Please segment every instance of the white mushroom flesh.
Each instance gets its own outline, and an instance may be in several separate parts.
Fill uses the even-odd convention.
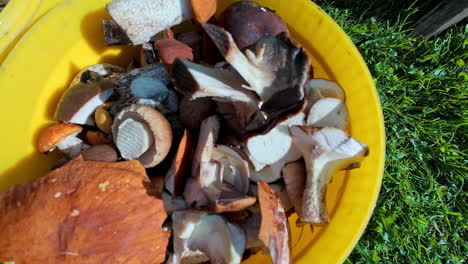
[[[325,97],[329,97],[338,99],[345,102],[345,93],[342,87],[335,82],[323,79],[313,79],[308,81],[305,87],[308,100],[308,103],[311,105],[320,99]]]
[[[118,129],[118,133],[116,137],[116,145],[124,159],[131,160],[137,159],[144,153],[145,153],[154,142],[154,138],[153,134],[151,130],[147,125],[132,118],[127,118],[120,124]]]
[[[301,221],[311,223],[318,223],[320,224],[329,222],[325,206],[325,190],[326,186],[330,181],[334,173],[338,170],[346,168],[351,164],[361,162],[367,154],[368,150],[367,146],[346,134],[344,131],[334,128],[324,128],[310,134],[308,134],[300,128],[296,127],[291,127],[291,132],[295,146],[302,152],[304,159],[307,173],[306,186],[303,196],[303,201],[301,213]]]
[[[277,126],[265,135],[260,135],[249,138],[246,144],[245,150],[251,161],[255,171],[259,172],[267,166],[277,163],[291,152],[292,140],[289,131],[289,127],[293,125],[303,125],[305,116],[304,113],[299,113],[277,125]],[[285,162],[290,162],[290,160]]]
[[[218,145],[213,151],[212,155],[212,159],[222,163],[224,168],[222,175],[223,181],[227,182],[235,187],[240,192],[246,194],[248,190],[249,186],[249,180],[250,176],[248,164],[236,151],[229,147],[222,145]]]
[[[81,153],[83,151],[91,147],[80,139],[76,137],[79,133],[75,133],[71,135],[70,135],[59,142],[56,146],[58,149],[69,157],[75,157]]]
[[[334,98],[324,98],[317,101],[310,109],[307,119],[307,125],[317,127],[333,127],[344,130],[348,124],[349,114],[347,109],[345,105],[341,100]]]

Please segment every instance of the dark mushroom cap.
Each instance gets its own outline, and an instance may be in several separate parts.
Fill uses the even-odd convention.
[[[289,35],[286,23],[273,11],[254,2],[248,1],[241,1],[233,4],[224,11],[221,17],[221,25],[233,35],[234,40],[240,49],[243,49],[254,44],[263,37],[268,36],[275,36],[283,32]]]

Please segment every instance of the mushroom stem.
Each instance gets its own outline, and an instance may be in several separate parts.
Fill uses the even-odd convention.
[[[329,127],[320,129],[312,129],[306,126],[304,131],[301,127],[294,126],[289,129],[293,138],[293,143],[302,153],[305,162],[307,174],[306,185],[303,197],[301,215],[301,221],[308,223],[323,224],[328,222],[328,217],[325,205],[325,198],[326,186],[335,172],[341,169],[349,168],[351,164],[360,163],[368,153],[368,149],[366,145],[347,135],[344,131],[334,128]]]

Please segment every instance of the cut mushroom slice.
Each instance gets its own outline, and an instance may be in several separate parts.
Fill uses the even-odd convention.
[[[211,162],[211,154],[218,137],[220,126],[219,119],[215,116],[211,116],[204,120],[201,125],[199,137],[192,164],[192,177],[188,181],[185,187],[184,196],[189,205],[194,205],[198,207],[208,205],[208,200],[206,195],[203,190],[201,181],[206,179],[200,179],[206,176],[212,179],[216,176],[203,174],[202,171],[206,171],[206,166],[202,169],[202,164]]]
[[[223,164],[223,168],[222,177],[223,181],[228,183],[232,185],[238,191],[243,194],[245,194],[248,192],[250,183],[250,174],[248,164],[240,155],[236,150],[227,146],[222,145],[218,145],[214,148],[211,159]]]
[[[316,128],[312,129],[309,127],[303,128],[295,126],[290,128],[290,130],[295,145],[302,153],[305,162],[307,174],[306,185],[303,197],[302,209],[300,214],[302,222],[306,223],[323,224],[328,222],[328,217],[325,204],[325,198],[326,186],[330,181],[333,175],[337,170],[350,168],[350,165],[361,162],[368,154],[368,147],[364,144],[351,137],[341,130],[336,128]]]
[[[110,64],[96,64],[87,67],[79,72],[74,78],[68,87],[71,87],[80,83],[89,83],[102,81],[105,79],[112,79],[126,71],[122,67]]]
[[[158,111],[150,107],[142,105],[132,105],[123,109],[116,115],[115,120],[112,126],[114,141],[123,158],[129,160],[139,160],[146,168],[150,168],[159,164],[168,154],[172,141],[172,133],[170,125],[166,118]]]
[[[131,41],[133,45],[139,45],[150,41],[151,38],[158,33],[192,18],[192,14],[190,5],[187,0],[177,1],[155,0],[115,0],[107,4],[107,9],[110,15],[126,34]]]
[[[328,97],[335,98],[345,102],[346,98],[345,92],[341,86],[335,82],[324,79],[310,79],[305,86],[306,94],[308,102],[308,108],[305,110],[308,111],[312,105],[319,100],[323,98]]]
[[[248,138],[244,145],[244,151],[249,157],[254,169],[258,172],[265,168],[266,166],[278,163],[276,167],[270,168],[275,171],[265,171],[259,175],[264,174],[267,178],[270,174],[274,174],[267,181],[272,182],[280,175],[279,173],[283,166],[282,162],[290,162],[290,159],[295,157],[288,157],[284,159],[292,150],[292,140],[289,131],[289,126],[294,125],[303,125],[305,116],[303,113],[299,113],[280,123],[274,128],[264,135],[259,135]]]
[[[187,248],[193,251],[198,250],[208,255],[211,263],[230,263],[234,264],[240,263],[246,244],[246,237],[244,232],[241,228],[234,224],[227,222],[222,216],[209,214],[203,212],[191,211],[179,211],[172,214],[174,236],[174,254],[176,259],[182,259],[187,252],[185,249]]]
[[[84,150],[89,149],[87,148],[91,147],[76,136],[82,131],[82,127],[75,124],[70,124],[62,123],[60,124],[53,125],[43,130],[39,136],[37,144],[39,151],[44,153],[52,151],[57,148],[62,152],[68,156],[69,158],[73,158],[77,156]]]
[[[246,84],[240,76],[234,72],[228,70],[211,68],[194,63],[187,60],[178,58],[174,63],[173,68],[173,74],[176,87],[180,92],[194,99],[202,97],[210,97],[216,100],[225,101],[235,101],[244,102],[257,108],[259,102],[254,93],[253,93],[240,88]]]
[[[307,119],[307,125],[317,127],[334,127],[343,130],[347,127],[349,118],[349,114],[345,104],[341,100],[334,98],[324,98],[317,101],[310,109]]]
[[[193,155],[193,147],[192,138],[189,132],[186,129],[182,138],[179,144],[176,154],[174,158],[171,166],[166,174],[164,186],[170,193],[176,196],[182,195],[185,184],[185,178],[187,173],[190,169]]]
[[[54,117],[55,120],[82,125],[94,125],[93,115],[96,109],[110,98],[114,90],[114,85],[112,81],[104,81],[89,83],[79,83],[71,87],[66,90],[58,104]]]
[[[304,86],[306,82],[310,63],[307,54],[301,49],[296,47],[283,33],[276,37],[268,37],[260,39],[254,46],[242,53],[235,43],[231,34],[222,28],[211,24],[203,24],[204,29],[212,39],[225,58],[239,73],[247,82],[249,85],[243,87],[256,92],[266,104],[276,94],[283,91],[283,96],[287,94],[295,99],[299,102],[304,98]],[[284,79],[283,76],[289,76]]]
[[[262,220],[259,235],[259,237],[269,249],[270,255],[274,264],[289,264],[290,262],[289,226],[285,211],[280,199],[273,189],[266,183],[261,180],[258,184],[258,194]]]
[[[288,163],[299,160],[302,156],[301,152],[292,144],[291,145],[290,149],[286,155],[277,162],[273,164],[265,166],[264,168],[259,171],[251,171],[251,179],[255,182],[262,180],[267,183],[271,183],[276,181],[281,178],[281,171]]]
[[[110,19],[103,19],[102,22],[104,30],[104,35],[105,41],[107,46],[120,45],[127,45],[131,44],[131,42],[126,34],[114,20]]]
[[[236,44],[241,50],[254,44],[262,37],[275,36],[281,33],[288,33],[288,29],[286,23],[275,12],[252,1],[240,1],[231,5],[225,10],[221,16],[221,23],[227,31],[231,33]]]
[[[288,164],[282,169],[282,176],[285,183],[285,188],[288,196],[296,212],[299,216],[301,215],[303,196],[306,184],[307,175],[305,167],[304,162],[300,161],[296,161]]]

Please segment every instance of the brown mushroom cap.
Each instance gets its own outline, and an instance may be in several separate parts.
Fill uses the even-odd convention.
[[[137,161],[109,163],[73,160],[62,167],[32,182],[12,187],[0,195],[0,260],[13,260],[19,263],[118,263],[124,260],[129,263],[160,263],[164,261],[170,232],[164,231],[162,226],[166,216],[162,201],[155,197],[156,193],[150,187],[150,182],[143,167]]]
[[[94,121],[92,117],[97,107],[98,107],[107,101],[113,92],[114,84],[110,81],[100,81],[102,82],[86,83],[79,83],[67,89],[58,104],[54,117],[55,120],[84,125],[94,125]]]
[[[155,166],[162,162],[169,152],[172,142],[172,131],[169,123],[165,117],[158,111],[153,108],[143,105],[131,105],[121,110],[116,116],[112,128],[115,143],[118,141],[120,125],[127,120],[130,119],[139,123],[143,126],[147,126],[152,133],[154,137],[153,139],[154,143],[150,145],[146,151],[137,158],[146,168],[154,167]],[[139,140],[138,138],[134,138],[131,140]]]
[[[79,133],[82,131],[82,127],[78,125],[74,124],[60,123],[61,124],[56,124],[49,127],[42,131],[38,139],[37,146],[40,152],[47,152],[53,150],[60,141],[71,135]]]
[[[288,29],[286,23],[275,12],[256,3],[251,1],[241,1],[233,4],[224,11],[221,17],[221,24],[232,34],[235,41],[239,48],[243,49],[254,44],[261,38],[267,36],[275,36],[284,32],[288,34]]]

